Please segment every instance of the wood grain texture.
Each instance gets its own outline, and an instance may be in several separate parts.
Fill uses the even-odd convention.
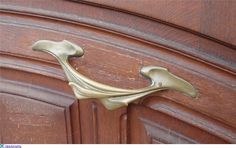
[[[122,115],[121,114],[120,121],[120,144],[127,144],[127,132],[128,134],[127,127],[127,114],[126,113]]]
[[[1,94],[1,126],[2,130],[1,131],[2,143],[67,143],[66,122],[65,120],[64,109],[62,108],[45,103],[19,96],[15,96],[10,94]]]
[[[148,108],[143,107],[139,105],[130,105],[129,107],[128,116],[129,138],[128,142],[131,143],[187,143],[228,143],[228,142],[220,138],[194,126],[186,123],[173,117],[157,111],[152,110]]]
[[[80,144],[81,142],[81,131],[80,122],[79,107],[79,103],[77,99],[70,107],[69,110],[70,108],[69,116],[70,114],[71,125],[71,129],[72,143],[75,144]]]
[[[170,24],[171,25],[176,25],[181,28],[190,31],[194,31],[194,33],[199,34],[205,35],[217,41],[232,47],[236,45],[236,40],[235,36],[236,32],[235,26],[236,8],[236,2],[233,0],[224,0],[226,1],[218,0],[196,0],[192,1],[186,0],[160,0],[156,1],[150,0],[136,0],[135,2],[130,0],[94,0],[83,0],[83,2],[110,9],[114,9],[117,11],[122,11],[143,17]],[[80,0],[76,2],[81,2]]]
[[[46,106],[45,112],[53,112],[50,123],[58,121],[63,125],[55,125],[61,129],[54,132],[54,127],[50,131],[48,139],[52,139],[52,143],[235,143],[236,113],[235,107],[236,85],[236,52],[230,42],[223,39],[217,35],[211,35],[214,39],[206,37],[201,32],[197,33],[189,30],[184,26],[180,27],[134,14],[68,1],[47,1],[43,0],[29,1],[9,1],[2,0],[0,4],[0,26],[1,34],[0,55],[1,81],[0,90],[6,93],[14,93],[14,97],[5,96],[0,98],[1,106],[8,100],[13,100],[10,106],[21,99],[34,106]],[[71,88],[67,85],[66,78],[59,65],[54,58],[46,54],[31,51],[31,46],[34,42],[43,39],[59,41],[66,39],[85,48],[85,55],[81,58],[71,58],[70,62],[73,67],[82,74],[96,81],[117,87],[134,89],[147,86],[149,82],[139,74],[140,67],[153,65],[166,67],[173,73],[192,83],[199,93],[195,101],[177,92],[171,91],[165,91],[154,94],[146,98],[137,105],[133,105],[129,108],[124,108],[114,111],[108,111],[95,99],[75,101]],[[13,138],[12,143],[23,140],[23,143],[49,143],[47,139],[35,137],[42,137],[47,131],[40,133],[30,132],[28,136],[24,139]],[[47,130],[43,125],[46,119],[33,120],[34,116],[27,117],[27,113],[23,109],[23,114],[31,121],[42,123],[40,128]],[[35,114],[35,110],[29,105],[25,107],[31,114]],[[0,131],[2,131],[6,125],[1,122]],[[1,142],[7,141],[4,137],[1,133]],[[0,120],[8,121],[2,114]],[[56,138],[52,134],[62,134]],[[31,129],[30,125],[22,131]],[[2,83],[2,80],[9,82],[15,83]],[[35,138],[30,142],[30,137]],[[22,94],[27,95],[22,98]],[[5,114],[10,118],[10,114]]]
[[[73,106],[79,102],[72,103],[74,102],[74,96],[69,95],[61,91],[63,90],[53,89],[51,85],[46,86],[45,83],[47,84],[50,83],[49,78],[40,85],[30,84],[33,83],[32,78],[40,82],[40,77],[37,78],[32,72],[28,77],[25,77],[29,72],[20,71],[16,71],[12,69],[1,68],[1,79],[0,92],[1,90],[0,100],[4,102],[1,105],[1,129],[5,129],[5,131],[1,133],[2,143],[73,143],[80,143],[79,138],[80,131],[79,120],[77,117],[78,113],[78,106]],[[7,114],[12,110],[17,110],[17,112],[13,114]],[[24,77],[24,79],[17,79],[14,74],[15,72],[19,78]],[[16,121],[9,121],[8,118],[13,118],[12,120],[16,118]],[[54,83],[61,84],[54,80],[53,79]],[[41,110],[44,106],[48,107],[42,110]],[[21,120],[23,125],[24,126],[19,127],[21,124]],[[13,132],[14,129],[20,132]],[[6,112],[5,108],[9,108]],[[7,125],[13,124],[11,127]],[[9,137],[4,136],[9,134]],[[71,109],[68,108],[72,105]],[[9,103],[5,103],[11,101],[9,105]],[[46,123],[51,125],[45,125]]]
[[[73,102],[73,100],[67,100],[64,98],[68,98],[57,92],[49,90],[47,91],[43,88],[32,85],[4,79],[1,79],[1,86],[0,88],[1,92],[0,96],[1,104],[1,131],[2,143],[72,143],[71,134],[71,130],[69,130],[71,125],[70,118],[65,108]]]
[[[81,125],[81,129],[82,143],[108,143],[112,144],[116,143],[120,143],[120,141],[126,141],[122,140],[127,137],[120,137],[123,136],[127,136],[123,134],[121,135],[120,136],[121,129],[123,133],[127,130],[119,128],[125,123],[121,123],[120,119],[122,114],[127,110],[124,108],[113,111],[109,111],[103,107],[103,106],[100,102],[93,99],[91,100],[86,100],[80,101],[80,109]]]
[[[234,101],[235,92],[234,88],[235,84],[234,76],[231,74],[195,61],[183,56],[166,51],[164,47],[154,47],[154,52],[152,47],[142,44],[140,45],[147,50],[151,52],[154,56],[139,54],[131,51],[136,47],[132,44],[138,43],[134,41],[129,43],[127,47],[131,50],[129,51],[118,45],[108,44],[105,42],[100,42],[90,39],[83,38],[76,36],[67,36],[62,33],[55,33],[55,31],[49,33],[49,30],[40,29],[40,30],[28,27],[24,27],[22,26],[11,26],[11,29],[19,30],[23,36],[31,36],[32,40],[42,39],[47,33],[47,38],[55,40],[55,39],[60,40],[66,37],[69,40],[76,42],[86,48],[85,58],[81,59],[72,59],[72,65],[78,70],[85,75],[100,82],[118,86],[120,87],[135,88],[142,87],[146,85],[145,81],[138,73],[139,68],[144,65],[158,65],[168,67],[177,74],[188,80],[198,88],[201,95],[199,97],[199,101],[191,101],[188,97],[178,98],[180,94],[172,92],[164,93],[164,95],[177,96],[171,99],[178,101],[183,104],[190,106],[194,109],[207,114],[228,123],[233,126],[235,126],[235,118],[232,118],[236,111],[230,109],[234,106]],[[28,46],[33,41],[31,41],[22,45],[21,42],[15,42],[12,44],[6,40],[3,49],[15,49],[10,47],[18,47],[26,57],[34,58],[39,57],[39,60],[44,59],[52,63],[56,63],[44,54],[37,54],[30,52],[26,53],[32,49]],[[4,55],[8,56],[13,54],[19,58],[18,49],[14,50],[8,50],[4,51]],[[31,79],[32,83],[39,85],[46,81],[37,82],[36,79]],[[51,85],[58,89],[64,88],[62,87],[55,87],[59,84],[52,82],[47,85]],[[37,72],[44,75],[52,75],[50,71],[46,73],[41,71]],[[26,77],[14,77],[11,79],[16,79],[21,81]],[[16,62],[20,67],[24,67],[24,62]],[[169,59],[175,59],[176,63],[172,63]],[[121,43],[125,39],[121,39],[116,43]],[[9,57],[4,62],[11,62]],[[214,91],[217,86],[219,91]],[[14,34],[11,33],[7,36],[9,37]],[[99,58],[108,55],[107,58]],[[33,33],[33,35],[29,35],[28,33]],[[119,61],[119,65],[115,64]],[[203,90],[209,90],[206,92]],[[222,98],[227,98],[226,100]],[[80,32],[82,32],[81,28]],[[5,75],[11,74],[9,73]],[[215,77],[211,76],[215,75]]]
[[[4,12],[18,14],[23,14],[29,16],[35,16],[43,18],[50,18],[54,20],[65,22],[72,24],[77,24],[89,26],[99,28],[111,32],[121,34],[130,38],[134,38],[137,40],[141,40],[148,43],[161,45],[168,47],[171,47],[171,49],[182,54],[185,53],[195,58],[195,60],[199,60],[199,59],[224,69],[236,71],[235,62],[235,52],[231,49],[235,49],[235,46],[231,46],[225,45],[215,41],[189,32],[172,26],[126,13],[123,13],[107,9],[100,8],[78,3],[74,3],[69,1],[63,1],[51,0],[50,2],[42,0],[37,0],[33,2],[23,1],[22,2],[16,1],[2,0],[1,6],[0,10]],[[70,34],[74,34],[71,31]],[[0,20],[5,20],[5,18]],[[64,6],[68,6],[65,8]]]
[[[7,26],[2,24],[4,35],[9,38],[3,38],[4,43],[2,48],[5,55],[22,56],[19,54],[23,54],[27,57],[36,58],[56,63],[54,59],[49,57],[44,54],[32,52],[29,45],[40,39],[45,39],[45,35],[47,35],[47,39],[58,40],[66,39],[80,45],[85,48],[85,54],[84,58],[73,58],[70,63],[83,74],[99,82],[119,87],[132,88],[138,88],[143,87],[148,84],[139,73],[139,69],[143,66],[148,65],[156,65],[166,67],[170,69],[170,71],[184,78],[193,84],[198,89],[200,94],[198,101],[193,101],[186,97],[178,98],[180,94],[170,91],[168,95],[177,95],[174,99],[182,103],[200,111],[214,116],[235,126],[235,118],[231,118],[235,114],[235,110],[231,110],[235,104],[234,98],[235,94],[235,88],[236,84],[235,79],[235,75],[229,72],[213,67],[212,66],[174,52],[172,52],[161,46],[152,46],[138,42],[135,40],[127,40],[113,34],[103,32],[102,34],[96,30],[90,30],[87,28],[82,26],[78,32],[74,35],[67,32],[75,31],[73,27],[68,24],[60,28],[66,28],[66,32],[62,32],[61,29],[56,31],[57,26],[51,26],[51,29],[46,29],[47,24],[47,20],[40,20],[41,24],[41,27],[31,27],[34,24],[32,19],[27,19],[23,18],[22,22],[27,23],[31,20],[31,25],[27,24],[21,25],[16,25],[9,23]],[[12,32],[17,32],[23,36],[29,36],[31,37],[27,40],[15,42],[9,42],[9,39],[17,40],[17,36]],[[93,39],[92,37],[97,36],[97,38],[106,38],[106,41]],[[34,83],[41,85],[40,84],[33,79]],[[140,49],[145,49],[145,52],[141,52]],[[52,82],[50,85],[58,85]],[[71,88],[67,87],[68,91]],[[12,29],[6,29],[10,27]],[[49,24],[51,23],[49,19]]]
[[[1,75],[0,90],[1,112],[0,116],[1,118],[0,126],[1,132],[1,143],[80,143],[79,139],[80,133],[78,126],[80,129],[78,115],[78,106],[74,106],[79,102],[74,102],[74,97],[71,90],[65,83],[62,73],[57,75],[52,73],[53,69],[53,66],[49,67],[50,63],[38,64],[41,62],[7,55],[1,55],[0,59]],[[56,67],[54,72],[60,71]]]
[[[173,116],[178,119],[192,125],[209,133],[227,141],[230,143],[236,143],[236,129],[233,127],[216,120],[215,120],[210,117],[206,115],[201,114],[198,112],[194,111],[189,108],[179,104],[179,103],[168,100],[168,98],[161,97],[157,96],[150,96],[143,101],[142,104],[153,109],[161,112],[168,115]]]

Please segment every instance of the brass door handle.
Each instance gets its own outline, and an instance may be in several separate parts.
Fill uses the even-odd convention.
[[[68,62],[68,58],[76,56],[79,57],[83,56],[84,50],[80,47],[70,42],[65,40],[60,42],[56,42],[47,40],[40,40],[35,43],[32,47],[33,50],[38,51],[42,51],[50,54],[54,56],[58,61],[62,67],[68,79],[69,83],[73,90],[75,95],[78,99],[85,99],[94,98],[99,99],[102,103],[107,109],[112,110],[119,108],[123,106],[127,106],[129,103],[134,101],[144,96],[152,93],[157,91],[169,89],[175,90],[186,94],[194,98],[197,94],[193,86],[189,83],[181,78],[178,77],[171,73],[165,68],[153,66],[149,66],[143,67],[140,71],[142,75],[151,80],[150,86],[144,88],[132,90],[133,89],[123,89],[110,86],[99,83],[92,80],[84,76],[75,70]]]

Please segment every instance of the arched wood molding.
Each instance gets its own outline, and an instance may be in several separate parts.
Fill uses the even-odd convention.
[[[66,1],[57,1],[57,7],[51,7],[56,2],[52,1],[48,2],[39,1],[33,2],[30,6],[25,2],[15,2],[7,1],[1,3],[0,8],[1,11],[6,13],[20,14],[24,15],[37,17],[46,18],[63,22],[67,22],[71,24],[77,24],[84,25],[92,27],[96,27],[98,29],[128,37],[137,40],[156,46],[161,46],[170,47],[165,49],[167,49],[180,54],[184,54],[191,57],[196,60],[200,60],[218,68],[226,70],[231,72],[235,74],[236,68],[236,63],[235,56],[236,58],[235,47],[234,45],[232,48],[220,44],[210,39],[205,38],[181,29],[144,18],[128,14],[107,9],[103,9],[96,7],[78,3],[77,5],[72,2]],[[65,4],[69,6],[73,5],[72,9],[68,10],[63,8]],[[89,13],[92,11],[93,13]]]
[[[93,6],[87,4],[75,3],[68,1],[49,1],[45,0],[28,2],[22,1],[11,1],[7,0],[1,2],[0,7],[1,12],[0,16],[1,36],[2,42],[0,50],[0,63],[2,75],[6,79],[20,81],[24,81],[27,85],[33,83],[36,87],[47,81],[51,81],[48,89],[54,90],[62,93],[65,98],[59,98],[60,104],[68,107],[71,101],[73,101],[72,92],[66,82],[65,76],[58,64],[52,57],[44,54],[39,54],[32,51],[30,46],[36,41],[42,39],[49,39],[59,41],[65,39],[69,40],[81,46],[85,49],[85,56],[82,58],[72,58],[70,62],[74,68],[90,78],[103,83],[118,86],[116,87],[139,88],[149,84],[138,74],[139,69],[143,66],[152,64],[169,68],[174,73],[184,78],[193,84],[197,88],[200,93],[198,100],[189,101],[188,98],[172,91],[168,91],[158,94],[154,94],[155,98],[165,98],[166,102],[161,100],[150,104],[144,102],[141,107],[171,115],[171,109],[175,108],[181,111],[191,109],[191,113],[197,119],[202,119],[205,125],[200,125],[196,122],[191,121],[188,117],[182,116],[177,113],[173,116],[186,123],[201,129],[209,133],[229,142],[235,143],[235,132],[230,133],[231,135],[221,134],[225,131],[227,132],[236,127],[235,111],[235,97],[236,82],[235,78],[236,74],[236,55],[234,47],[223,44],[215,40],[172,25],[131,14]],[[92,137],[95,142],[101,143],[106,140],[115,143],[119,142],[124,143],[128,142],[126,130],[127,123],[126,108],[123,108],[117,111],[109,112],[98,102],[91,100],[78,103],[75,106],[76,111],[71,111],[73,118],[81,118],[81,126],[77,127],[78,119],[71,124],[73,128],[77,129],[77,136],[68,137],[68,142],[76,141],[87,143]],[[109,123],[115,123],[115,128],[109,126],[100,124],[104,119]],[[102,137],[108,133],[117,133],[120,132],[118,136]],[[206,124],[214,122],[215,129],[213,129]],[[174,108],[160,108],[163,104]],[[21,74],[21,77],[14,78],[16,72]],[[33,79],[27,80],[27,75],[33,75]],[[82,139],[78,134],[81,129]],[[38,77],[43,82],[37,82]],[[107,54],[107,58],[100,58]],[[70,9],[64,8],[66,4]],[[55,103],[58,100],[50,101]],[[172,105],[176,103],[178,101],[178,105]],[[124,131],[119,131],[119,129],[124,129]],[[89,114],[94,116],[86,116]],[[101,136],[97,136],[98,132]]]

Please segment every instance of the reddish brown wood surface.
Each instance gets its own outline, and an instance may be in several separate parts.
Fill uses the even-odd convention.
[[[70,22],[71,25],[81,24],[90,26],[111,32],[121,33],[125,36],[134,37],[134,38],[155,46],[159,45],[163,45],[169,47],[176,52],[185,53],[195,58],[196,60],[200,59],[210,64],[211,63],[222,68],[231,70],[236,71],[236,59],[234,58],[236,55],[234,50],[236,46],[225,46],[214,40],[208,39],[178,28],[165,24],[126,13],[111,10],[92,6],[79,3],[75,3],[70,1],[56,0],[50,0],[50,3],[46,0],[37,0],[33,2],[23,1],[1,0],[1,10],[10,13],[18,13],[33,16],[37,16],[41,18],[50,18],[54,20],[59,20],[65,22]],[[140,50],[143,52],[146,50],[137,47],[136,50]],[[99,40],[107,41],[107,39],[103,38]],[[63,30],[71,34],[75,32],[68,32],[67,30]],[[230,25],[235,26],[233,21]],[[225,11],[229,9],[224,9]]]
[[[205,143],[229,143],[224,140],[197,127],[182,121],[175,118],[171,114],[170,116],[158,111],[155,111],[151,109],[136,105],[131,105],[129,108],[128,122],[129,124],[128,128],[129,130],[129,143],[151,143],[156,144],[160,143],[169,144],[174,144],[178,143],[182,144]]]
[[[217,36],[217,40],[203,37],[198,29],[199,34],[170,25],[132,14],[90,5],[65,1],[8,1],[2,0],[1,4],[0,29],[1,33],[0,56],[1,77],[0,88],[1,92],[0,101],[1,116],[0,129],[1,143],[162,143],[236,143],[235,129],[236,125],[236,100],[236,53],[233,47],[228,45],[233,43]],[[73,67],[85,76],[102,83],[118,87],[135,89],[147,86],[149,82],[139,74],[140,68],[147,65],[153,65],[166,67],[173,73],[192,83],[199,93],[197,99],[193,100],[177,92],[171,91],[165,91],[154,94],[139,102],[139,105],[133,105],[127,108],[125,107],[115,111],[108,111],[98,102],[94,99],[82,101],[75,101],[71,88],[67,84],[64,73],[55,59],[47,54],[32,51],[31,46],[34,42],[43,39],[59,41],[66,39],[79,45],[85,49],[85,54],[83,58],[73,58],[69,61]],[[170,135],[174,140],[163,137],[171,129]],[[146,134],[147,129],[152,138]],[[163,135],[157,134],[161,131]],[[4,136],[7,132],[9,136]],[[185,28],[189,26],[181,26]]]
[[[236,32],[235,24],[236,10],[236,2],[233,0],[192,0],[194,1],[185,0],[134,0],[136,1],[128,0],[84,0],[85,3],[94,4],[94,5],[110,9],[115,9],[121,11],[125,11],[126,13],[130,13],[144,17],[151,18],[155,20],[164,22],[169,24],[178,26],[178,27],[192,31],[197,34],[201,33],[203,35],[210,37],[215,40],[222,43],[231,46],[235,48],[236,44],[236,40],[235,36]]]

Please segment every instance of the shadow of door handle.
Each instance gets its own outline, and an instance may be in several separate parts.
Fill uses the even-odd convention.
[[[80,47],[70,42],[65,40],[60,42],[56,42],[47,40],[40,40],[35,43],[32,47],[33,50],[38,51],[42,51],[50,54],[54,56],[58,61],[62,67],[67,77],[69,84],[72,88],[76,97],[79,99],[84,99],[95,98],[101,101],[102,103],[107,109],[112,110],[119,108],[123,106],[127,106],[129,103],[134,101],[142,97],[155,92],[168,89],[175,90],[183,93],[191,97],[196,97],[197,93],[194,87],[188,82],[184,80],[169,72],[166,68],[154,66],[147,66],[142,68],[140,72],[144,76],[149,79],[150,79],[151,83],[149,86],[139,89],[126,89],[118,88],[96,82],[84,76],[77,71],[69,64],[68,59],[71,57],[80,57],[84,55],[84,50]]]

